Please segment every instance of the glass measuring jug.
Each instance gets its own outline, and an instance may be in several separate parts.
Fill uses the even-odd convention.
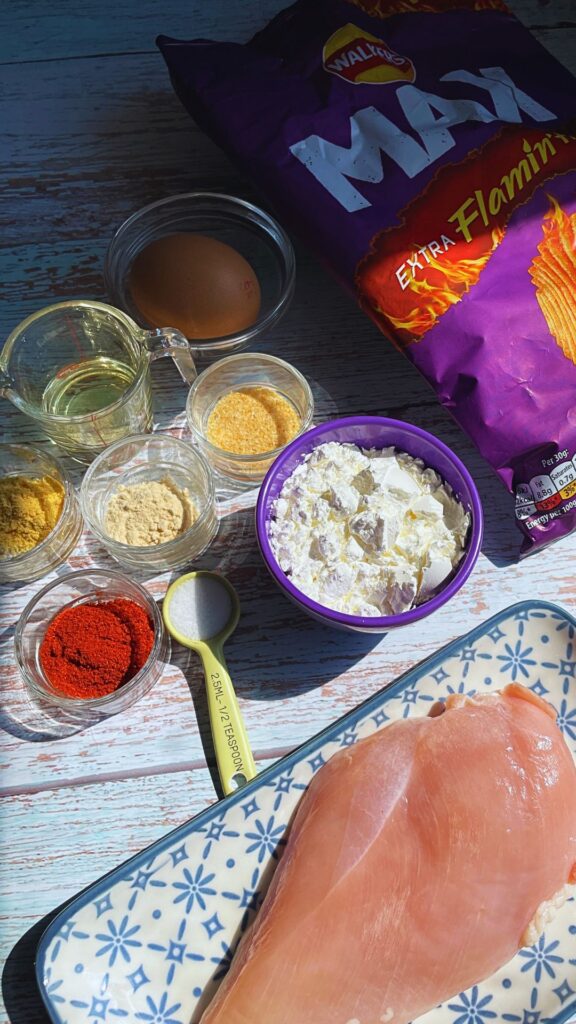
[[[149,367],[153,360],[166,355],[172,356],[183,380],[189,385],[197,375],[187,339],[177,329],[165,328],[148,331],[141,329],[124,312],[100,302],[71,301],[45,307],[21,322],[9,336],[0,355],[0,394],[38,422],[48,436],[71,456],[82,462],[89,462],[108,445],[128,435],[149,432],[152,427],[152,405]]]

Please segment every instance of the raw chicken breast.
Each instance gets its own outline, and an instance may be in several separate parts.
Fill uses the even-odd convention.
[[[484,978],[508,961],[527,940],[532,943],[546,918],[547,902],[576,878],[576,767],[549,706],[530,691],[514,683],[498,694],[471,698],[451,695],[439,716],[397,722],[335,755],[312,781],[297,810],[284,855],[256,920],[240,946],[229,973],[202,1018],[202,1024],[403,1024]]]

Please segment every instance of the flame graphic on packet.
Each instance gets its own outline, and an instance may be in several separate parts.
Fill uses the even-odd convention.
[[[503,238],[514,210],[528,201],[537,187],[553,174],[562,172],[574,159],[576,141],[573,137],[530,128],[513,126],[502,129],[496,138],[479,150],[471,152],[463,161],[446,166],[437,173],[426,189],[400,212],[400,225],[383,230],[372,238],[369,251],[358,264],[355,279],[360,305],[391,338],[397,346],[403,348],[422,338],[444,313],[478,283],[481,274]],[[479,175],[480,161],[490,168],[490,178]],[[413,241],[417,231],[421,246]]]
[[[493,253],[504,237],[505,230],[497,228],[492,231],[491,236],[492,243],[485,253],[474,259],[455,259],[444,264],[431,254],[427,255],[430,267],[439,274],[440,280],[431,281],[427,278],[411,281],[410,290],[421,299],[426,297],[429,301],[414,307],[405,317],[396,317],[382,309],[377,310],[387,317],[395,330],[411,332],[414,341],[418,341],[446,310],[460,299],[477,281],[481,272]]]

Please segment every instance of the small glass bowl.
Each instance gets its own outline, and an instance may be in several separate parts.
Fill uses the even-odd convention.
[[[116,442],[99,455],[86,472],[81,486],[80,501],[83,515],[89,528],[113,557],[124,565],[143,570],[167,571],[181,568],[189,564],[207,548],[217,533],[218,521],[216,516],[214,483],[211,470],[205,459],[190,443],[166,434],[157,433],[149,435],[136,435]],[[137,546],[117,541],[108,534],[104,525],[108,502],[119,485],[132,485],[150,481],[160,481],[169,478],[180,489],[187,489],[190,497],[198,512],[198,517],[188,529],[172,540],[153,545]]]
[[[170,657],[170,644],[157,603],[144,588],[124,575],[113,570],[89,569],[71,573],[47,584],[26,606],[17,622],[14,641],[16,660],[31,697],[47,710],[57,708],[74,716],[96,720],[118,713],[141,698],[160,678]],[[152,621],[155,637],[150,655],[142,669],[131,679],[110,694],[95,698],[72,698],[63,694],[50,683],[41,668],[39,657],[40,646],[49,625],[57,613],[65,608],[87,603],[110,601],[118,598],[129,599],[142,607]]]
[[[112,238],[105,260],[104,273],[107,290],[113,305],[124,310],[143,327],[156,327],[146,321],[132,300],[129,287],[129,275],[133,262],[142,249],[156,239],[179,232],[191,232],[206,235],[232,246],[248,261],[257,276],[261,291],[260,315],[254,324],[238,333],[216,338],[191,340],[190,348],[196,358],[210,360],[238,351],[257,341],[276,324],[287,309],[293,295],[295,279],[295,257],[290,239],[277,222],[261,209],[243,200],[224,194],[205,192],[190,192],[166,198],[139,209],[123,223]]]
[[[314,410],[313,396],[307,381],[297,369],[285,361],[270,355],[258,353],[248,353],[228,357],[207,368],[197,378],[190,389],[186,407],[187,419],[193,438],[218,476],[239,486],[256,486],[260,484],[273,461],[286,445],[267,452],[251,455],[236,454],[215,446],[207,437],[207,427],[210,414],[220,398],[227,393],[246,387],[268,386],[276,390],[294,406],[301,419],[301,427],[296,437],[307,431],[312,422]]]
[[[64,488],[64,502],[60,516],[50,533],[32,549],[17,555],[0,557],[0,582],[34,581],[44,576],[64,562],[76,545],[82,531],[82,518],[72,482],[59,460],[47,453],[28,445],[5,443],[0,445],[0,478],[11,476],[23,476],[33,478],[49,476],[59,481]]]

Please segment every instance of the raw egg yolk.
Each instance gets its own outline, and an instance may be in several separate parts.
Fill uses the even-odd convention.
[[[177,233],[154,240],[137,255],[130,272],[129,287],[134,302],[144,319],[153,327],[175,327],[191,339],[211,339],[239,333],[254,324],[259,315],[261,298],[259,282],[251,266],[242,255],[230,246],[214,238],[194,233]]]

